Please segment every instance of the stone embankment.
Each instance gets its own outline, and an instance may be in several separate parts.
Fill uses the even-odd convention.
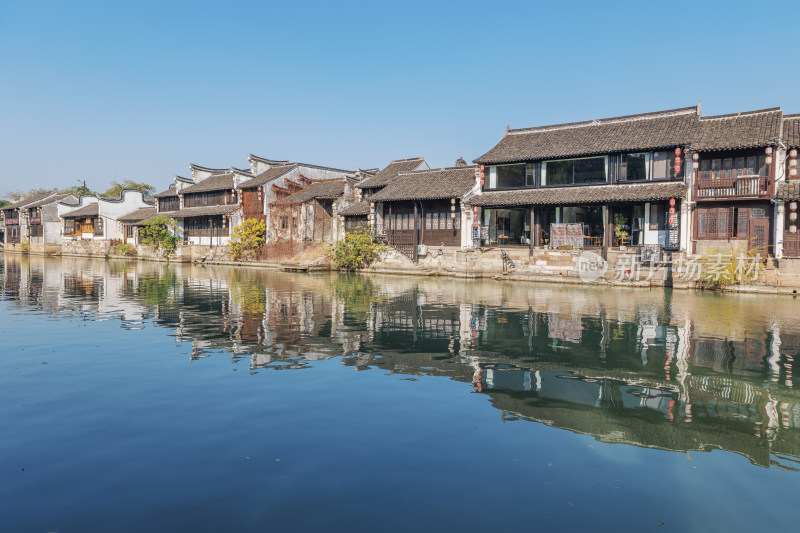
[[[640,263],[638,255],[632,251],[609,250],[602,262],[602,271],[581,275],[582,262],[587,253],[580,250],[535,250],[532,254],[527,247],[489,248],[466,249],[445,246],[430,249],[415,262],[390,247],[379,262],[363,270],[372,273],[473,278],[575,284],[592,284],[646,288],[669,287],[681,289],[717,289],[740,292],[796,294],[800,291],[800,259],[769,260],[760,269],[757,279],[738,284],[722,286],[698,281],[692,274],[692,259],[681,252],[665,252],[658,262]],[[104,241],[70,241],[59,247],[40,248],[32,245],[28,251],[12,245],[6,251],[39,254],[106,258],[115,259],[197,263],[237,266],[251,266],[296,271],[326,270],[331,268],[325,258],[322,245],[309,245],[298,253],[245,261],[230,260],[226,246],[181,245],[172,256],[168,257],[148,246],[136,245],[136,256],[115,255]]]

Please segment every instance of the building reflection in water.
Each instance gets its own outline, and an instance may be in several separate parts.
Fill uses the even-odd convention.
[[[574,287],[418,278],[322,274],[296,275],[263,270],[137,262],[108,262],[77,258],[51,259],[5,255],[2,272],[2,299],[16,306],[49,314],[98,320],[117,319],[129,330],[153,325],[166,329],[176,342],[191,344],[191,359],[225,356],[255,373],[267,369],[306,369],[315,361],[335,358],[359,371],[378,367],[391,373],[418,376],[445,376],[485,395],[506,420],[528,420],[591,436],[602,441],[684,452],[723,449],[746,456],[754,465],[800,469],[800,397],[792,384],[794,361],[800,351],[800,331],[794,298]]]

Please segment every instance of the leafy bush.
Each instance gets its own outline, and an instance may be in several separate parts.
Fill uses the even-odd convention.
[[[375,242],[371,233],[362,228],[358,228],[353,233],[345,233],[344,239],[328,246],[326,250],[326,255],[339,270],[353,270],[367,267],[377,260],[386,251],[386,247],[382,244]]]
[[[135,246],[131,244],[125,243],[118,243],[110,248],[110,252],[118,255],[133,256],[137,256],[137,251]]]
[[[19,245],[19,250],[22,252],[29,252],[30,248],[30,239],[26,237]]]
[[[228,244],[229,252],[229,256],[234,259],[239,259],[243,258],[252,259],[264,244],[266,231],[265,221],[253,218],[250,218],[243,221],[240,225],[233,229],[232,235]]]
[[[178,240],[174,233],[174,220],[164,215],[157,215],[144,222],[140,229],[143,244],[153,246],[157,252],[161,250],[165,257],[171,255],[176,249]]]

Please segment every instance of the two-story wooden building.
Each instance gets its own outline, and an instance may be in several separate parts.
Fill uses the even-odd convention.
[[[475,246],[529,247],[531,252],[537,248],[602,248],[650,245],[669,250],[685,249],[687,188],[685,180],[685,155],[698,129],[699,107],[678,109],[581,122],[520,129],[507,129],[501,141],[488,152],[475,160],[480,166],[480,193],[467,201],[474,208],[473,241]]]
[[[693,147],[693,163],[697,166],[692,194],[694,204],[693,229],[690,251],[694,253],[713,251],[732,250],[736,253],[756,250],[763,257],[774,254],[774,217],[773,204],[778,176],[778,153],[783,117],[780,107],[757,111],[702,117]]]
[[[371,197],[395,180],[400,173],[425,170],[430,168],[422,157],[393,160],[381,170],[376,172],[369,170],[365,171],[365,177],[355,185],[358,192],[358,202],[340,211],[339,215],[345,218],[345,227],[354,228],[361,226],[365,222],[379,235],[385,234],[382,215],[383,207],[380,201],[372,202]]]
[[[368,198],[371,213],[376,213],[375,220],[382,222],[378,226],[379,234],[384,235],[391,246],[416,262],[420,252],[427,253],[428,247],[462,247],[466,245],[465,238],[470,234],[463,232],[469,221],[469,214],[464,208],[464,201],[476,188],[476,166],[467,166],[461,159],[456,167],[399,172],[389,183]]]

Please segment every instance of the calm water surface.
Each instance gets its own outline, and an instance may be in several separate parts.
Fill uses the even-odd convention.
[[[251,269],[4,256],[0,277],[0,532],[276,531],[480,531],[521,530],[797,531],[800,486],[800,397],[793,379],[800,350],[800,301],[790,297],[728,295],[415,278],[287,274]]]

